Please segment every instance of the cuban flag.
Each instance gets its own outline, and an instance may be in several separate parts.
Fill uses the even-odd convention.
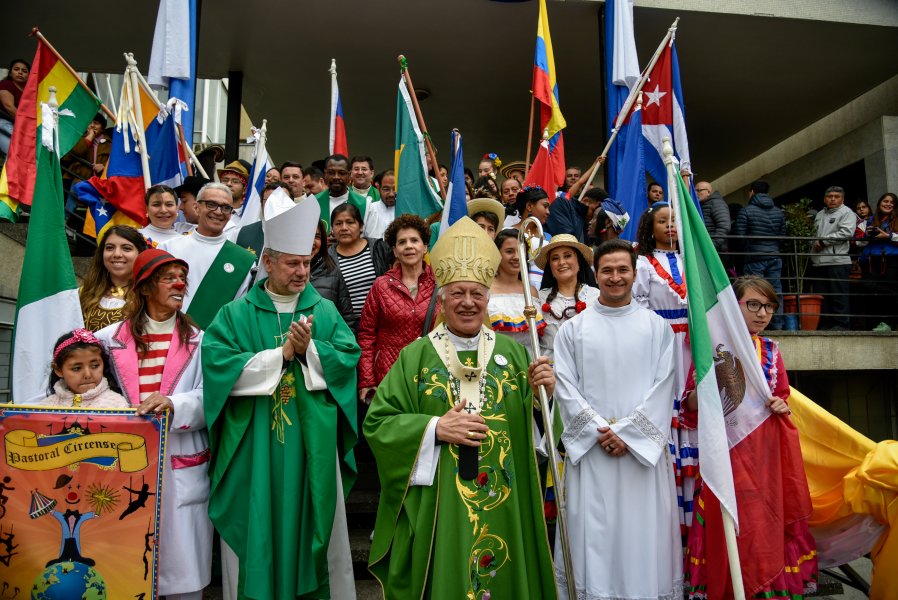
[[[240,213],[240,226],[243,227],[261,220],[261,199],[267,173],[274,165],[266,149],[266,124],[263,120],[263,125],[261,129],[253,129],[253,135],[256,144],[253,162],[248,183],[249,191]]]
[[[335,59],[332,59],[330,70],[331,76],[331,104],[330,117],[329,150],[329,154],[341,154],[348,157],[348,148],[342,102],[338,87],[336,65]]]
[[[530,170],[525,185],[538,185],[546,191],[550,199],[554,200],[556,188],[564,184],[565,164],[562,130],[567,124],[560,110],[553,49],[545,0],[540,0],[540,4],[536,46],[533,71],[532,92],[540,107],[540,136],[546,138],[544,143],[540,144],[534,164],[541,166]]]
[[[640,78],[640,70],[636,50],[633,17],[633,0],[608,0],[605,5],[605,34],[606,46],[605,51],[606,71],[606,113],[609,132],[613,131],[619,115],[623,109],[632,88]],[[628,140],[629,123],[625,122],[609,151],[605,165],[608,181],[608,191],[612,198],[621,200],[618,185],[618,172],[632,173],[631,167],[624,167],[623,163]],[[645,208],[645,198],[637,210],[624,203],[630,215],[634,215],[633,226]],[[644,176],[644,165],[640,172]],[[628,176],[627,180],[636,179]]]
[[[646,169],[653,179],[665,188],[665,198],[670,198],[667,173],[662,154],[663,137],[670,138],[681,170],[691,174],[691,167],[685,121],[683,95],[680,79],[680,74],[675,45],[675,31],[669,41],[647,79],[643,88],[642,123],[643,136],[647,142],[645,156]]]

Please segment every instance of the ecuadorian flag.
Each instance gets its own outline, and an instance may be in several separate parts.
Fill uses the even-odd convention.
[[[59,156],[63,156],[76,144],[99,109],[101,104],[95,96],[81,85],[76,77],[54,53],[39,39],[30,75],[18,106],[8,157],[0,177],[0,218],[14,222],[17,218],[20,204],[31,205],[38,173],[37,146],[42,134],[42,114],[39,99],[49,98],[50,87],[55,87],[59,105],[58,146]]]
[[[564,183],[565,164],[562,131],[566,126],[566,122],[560,110],[553,50],[549,28],[549,23],[545,0],[540,0],[540,5],[533,72],[532,93],[540,105],[540,136],[547,130],[549,142],[540,146],[532,169],[535,179],[528,178],[527,184],[532,183],[545,188],[550,199],[554,199],[554,190]],[[542,176],[536,177],[541,173],[548,173],[549,178],[544,181]]]

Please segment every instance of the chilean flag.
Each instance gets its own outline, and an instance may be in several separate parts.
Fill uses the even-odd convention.
[[[331,106],[330,117],[329,150],[329,154],[341,154],[348,157],[348,150],[343,109],[337,81],[336,62],[333,58],[330,70],[331,76]]]
[[[673,146],[675,155],[679,161],[681,171],[691,172],[690,156],[683,109],[684,105],[674,33],[658,59],[643,88],[642,123],[643,136],[647,142],[645,156],[646,169],[655,181],[665,187],[665,198],[669,197],[667,186],[667,172],[662,156],[662,141],[664,137],[669,137]]]
[[[556,188],[564,183],[565,165],[562,130],[566,126],[566,122],[560,110],[553,51],[549,28],[549,24],[545,0],[540,0],[540,6],[533,73],[532,90],[533,95],[540,104],[540,137],[547,133],[547,144],[540,144],[534,166],[539,165],[539,169],[530,169],[525,185],[538,185],[546,191],[550,200],[554,200]]]

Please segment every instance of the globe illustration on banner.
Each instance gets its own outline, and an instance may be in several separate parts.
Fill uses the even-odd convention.
[[[81,563],[68,561],[54,564],[47,567],[36,579],[32,588],[31,600],[106,600],[106,584],[98,572],[92,567]]]

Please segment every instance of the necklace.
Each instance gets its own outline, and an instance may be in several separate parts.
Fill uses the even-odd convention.
[[[128,286],[118,286],[112,285],[109,289],[109,295],[116,298],[123,298],[128,290]]]
[[[574,305],[564,307],[561,312],[561,315],[557,315],[552,308],[549,302],[544,303],[541,308],[543,313],[548,313],[555,319],[558,321],[563,321],[570,318],[586,309],[586,303],[580,300],[578,296],[580,290],[580,286],[578,283],[574,296]],[[561,295],[555,295],[556,299]],[[574,311],[573,315],[570,311]]]
[[[467,400],[466,406],[464,410],[470,414],[480,413],[486,402],[485,396],[486,368],[495,344],[495,334],[482,326],[477,351],[477,365],[471,365],[469,360],[464,366],[460,363],[457,352],[450,339],[449,333],[444,322],[430,334],[429,338],[447,370],[449,375],[448,380],[452,403],[456,404],[463,400]]]

